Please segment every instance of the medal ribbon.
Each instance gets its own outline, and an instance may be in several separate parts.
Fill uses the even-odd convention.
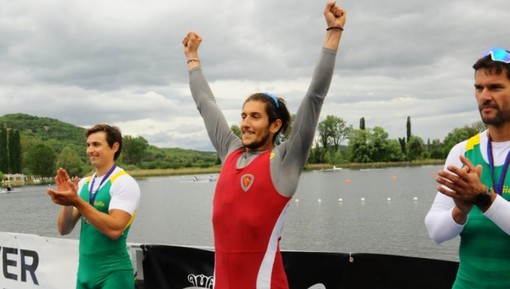
[[[510,150],[507,154],[500,176],[496,185],[494,169],[494,160],[492,148],[492,141],[490,135],[488,138],[487,153],[489,161],[489,165],[491,170],[491,174],[494,191],[498,194],[502,196],[504,183],[510,162]]]
[[[114,164],[108,171],[104,176],[100,183],[95,192],[93,192],[96,175],[95,173],[94,176],[92,179],[92,181],[89,192],[89,203],[93,206],[98,192],[102,185],[108,178],[114,170],[116,168],[116,164]]]

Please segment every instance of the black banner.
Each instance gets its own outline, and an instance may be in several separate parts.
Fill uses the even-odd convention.
[[[454,281],[458,266],[457,262],[381,254],[308,252],[283,251],[282,255],[289,283],[291,289],[378,289],[450,289]],[[144,284],[144,289],[160,289],[213,288],[214,258],[214,252],[207,250],[183,247],[155,245],[142,245],[144,256],[143,262]]]

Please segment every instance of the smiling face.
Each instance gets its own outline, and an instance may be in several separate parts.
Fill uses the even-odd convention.
[[[273,141],[272,143],[273,136],[281,126],[281,120],[279,119],[272,123],[269,122],[269,118],[266,112],[266,103],[259,101],[247,101],[243,106],[241,127],[242,141],[243,145],[247,148],[248,151],[258,151],[272,149],[273,147]]]
[[[92,166],[96,167],[96,172],[98,176],[100,176],[107,172],[109,168],[113,166],[114,162],[114,157],[119,147],[119,143],[115,142],[110,148],[106,139],[106,132],[101,131],[90,134],[87,138],[87,149],[86,151]]]

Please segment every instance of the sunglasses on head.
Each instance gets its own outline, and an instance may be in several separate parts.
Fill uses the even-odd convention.
[[[486,51],[482,56],[482,58],[487,56],[490,55],[492,60],[495,61],[506,63],[510,63],[510,52],[507,51],[507,50],[500,48],[493,48],[491,49]]]

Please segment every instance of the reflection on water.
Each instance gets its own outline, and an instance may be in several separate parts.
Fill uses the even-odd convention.
[[[391,254],[451,260],[457,260],[458,238],[438,245],[429,240],[424,224],[424,218],[435,195],[434,174],[441,166],[424,166],[367,170],[339,170],[327,172],[314,171],[303,173],[297,192],[289,207],[281,244],[282,250],[346,252]],[[129,241],[138,243],[169,244],[213,247],[211,222],[212,200],[215,182],[209,182],[210,175],[197,175],[198,181],[193,181],[193,176],[153,177],[139,180],[142,196],[139,212],[130,232]],[[18,193],[0,194],[0,231],[27,233],[53,237],[57,237],[56,220],[59,208],[49,200],[44,186],[22,188]],[[77,227],[68,238],[77,238],[79,231]]]

